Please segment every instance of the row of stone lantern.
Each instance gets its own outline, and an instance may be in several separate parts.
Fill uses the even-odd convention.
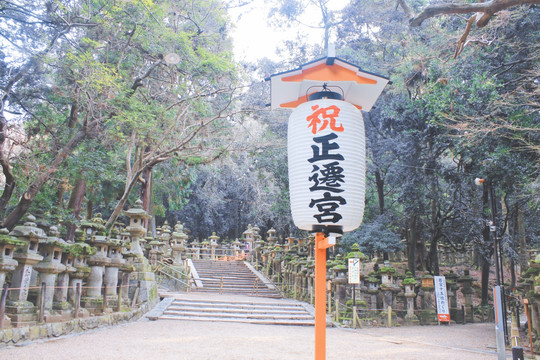
[[[408,311],[404,320],[411,324],[421,323],[425,324],[438,322],[433,300],[434,294],[433,277],[428,274],[417,280],[409,273],[402,276],[398,276],[395,269],[386,262],[374,272],[369,272],[364,267],[361,285],[356,288],[359,293],[358,300],[363,298],[369,309],[376,310],[386,310],[389,305],[394,309],[402,309]],[[257,267],[265,272],[270,279],[282,286],[283,290],[290,295],[303,300],[311,299],[313,288],[313,237],[306,239],[287,238],[283,244],[279,244],[269,231],[267,240],[255,247],[254,258],[259,260]],[[445,274],[451,319],[459,322],[466,321],[473,322],[473,279],[466,269],[464,275],[460,276],[452,272]],[[334,295],[344,301],[351,288],[347,286],[347,258],[358,256],[365,258],[356,248],[346,257],[342,258],[338,255],[335,259],[327,261],[327,279],[331,284],[331,290]],[[457,303],[457,292],[459,288],[465,300],[464,313]],[[402,278],[400,282],[397,277]]]
[[[40,314],[44,321],[62,320],[73,316],[74,305],[79,310],[78,296],[80,300],[81,309],[75,316],[82,316],[107,309],[108,303],[103,303],[104,297],[117,304],[119,294],[116,290],[120,279],[124,285],[140,284],[139,297],[141,301],[157,301],[157,288],[152,270],[140,247],[139,241],[146,233],[142,220],[148,217],[142,208],[142,204],[139,200],[133,208],[124,213],[130,218],[130,224],[121,237],[110,238],[104,235],[104,221],[98,216],[90,221],[83,222],[76,234],[75,242],[68,243],[59,237],[58,229],[54,226],[50,228],[47,235],[36,223],[35,217],[28,215],[24,224],[17,226],[10,232],[5,229],[0,230],[0,290],[8,280],[10,284],[3,323],[18,327],[36,324],[38,311],[35,304],[39,303],[43,310]],[[84,282],[85,295],[81,298],[80,291]],[[127,304],[128,293],[123,294]]]

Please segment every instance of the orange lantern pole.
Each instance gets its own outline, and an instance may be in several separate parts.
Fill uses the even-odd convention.
[[[315,360],[326,360],[326,249],[334,245],[335,243],[335,237],[333,241],[323,233],[317,232],[315,239]]]

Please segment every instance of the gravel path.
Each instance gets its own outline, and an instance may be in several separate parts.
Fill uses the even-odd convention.
[[[19,347],[0,349],[0,360],[49,359],[61,360],[110,359],[205,360],[242,360],[255,359],[284,360],[314,359],[314,328],[303,326],[286,326],[258,325],[237,323],[164,320],[150,321],[144,318],[139,321],[119,326],[100,329],[82,334],[69,336]],[[420,359],[441,360],[469,360],[497,359],[494,324],[471,324],[465,325],[351,329],[339,328],[327,328],[327,360],[360,359],[383,359],[416,360]]]
[[[213,359],[313,359],[314,327],[254,325],[236,323],[159,320],[155,321],[141,320],[130,324],[113,327],[20,347],[0,350],[0,360],[15,359],[19,360],[40,358],[61,360],[66,359]],[[424,358],[449,360],[453,359],[468,360],[496,359],[493,324],[416,327],[359,329],[327,328],[327,359],[388,359],[415,360]]]

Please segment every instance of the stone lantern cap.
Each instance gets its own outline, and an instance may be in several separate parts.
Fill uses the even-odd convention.
[[[33,215],[29,214],[26,218],[26,222],[22,225],[17,226],[8,234],[18,238],[37,239],[39,240],[44,239],[47,237],[45,233],[41,228],[37,227],[36,222],[35,224],[36,219]]]
[[[217,233],[213,232],[211,236],[209,236],[209,240],[210,238],[211,242],[216,243],[217,241],[217,239],[218,241],[220,237],[215,234]]]
[[[189,237],[183,231],[183,225],[179,223],[178,222],[175,226],[175,230],[172,234],[172,238],[175,240],[178,239],[182,241],[186,240]]]
[[[20,246],[24,246],[26,244],[23,240],[18,240],[17,238],[10,235],[9,234],[9,230],[5,228],[1,228],[3,229],[0,229],[0,249],[9,248],[7,247],[12,248]],[[0,252],[0,256],[1,258],[4,254],[5,256],[4,252]]]
[[[405,276],[402,282],[403,285],[412,285],[412,286],[416,285],[416,281],[411,272],[409,271],[408,270],[405,274]]]
[[[123,212],[124,215],[131,219],[146,219],[151,217],[143,208],[143,204],[142,200],[138,199],[133,207]]]
[[[40,245],[46,245],[50,246],[59,247],[64,251],[69,247],[69,244],[64,240],[58,237],[59,233],[58,228],[55,226],[51,226],[48,237],[40,241]]]
[[[97,213],[95,217],[90,220],[92,221],[82,221],[80,227],[86,235],[101,234],[99,235],[105,234],[106,229],[104,223],[105,225],[105,222],[102,218],[102,217],[101,213]]]

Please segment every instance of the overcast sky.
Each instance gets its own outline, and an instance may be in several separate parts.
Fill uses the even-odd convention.
[[[282,43],[287,40],[294,40],[298,31],[304,34],[309,34],[307,39],[313,43],[323,44],[323,30],[310,29],[305,26],[296,26],[291,29],[284,28],[278,29],[270,27],[267,22],[269,7],[264,0],[254,0],[251,4],[243,7],[230,10],[231,20],[236,23],[236,27],[233,31],[234,50],[236,60],[254,61],[263,57],[267,57],[273,60],[279,60],[274,50]],[[314,25],[318,24],[320,17],[320,11],[316,8],[308,8],[309,13],[302,19],[305,23],[309,22]],[[342,9],[345,5],[349,3],[349,0],[331,0],[332,9]]]

